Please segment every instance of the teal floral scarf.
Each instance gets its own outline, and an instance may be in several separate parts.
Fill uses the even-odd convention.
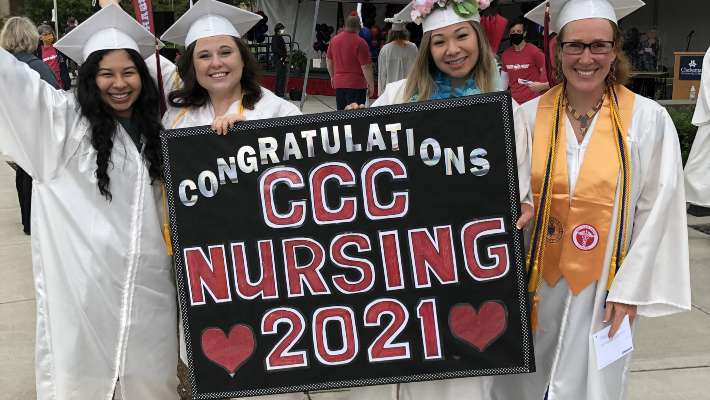
[[[482,93],[475,81],[471,76],[463,85],[452,89],[451,83],[451,79],[440,71],[436,71],[434,78],[434,91],[431,96],[431,99],[446,99],[454,97],[459,97],[479,94]]]
[[[452,89],[451,83],[451,79],[440,71],[436,70],[433,78],[434,82],[434,91],[429,99],[445,99],[480,94],[483,92],[478,88],[475,80],[473,77],[469,78],[463,85]],[[414,95],[410,100],[412,102],[418,101],[418,95]],[[500,89],[501,86],[499,80],[495,86]]]

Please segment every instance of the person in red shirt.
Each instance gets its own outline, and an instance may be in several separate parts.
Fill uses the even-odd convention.
[[[71,79],[68,73],[67,61],[65,56],[54,48],[55,37],[54,30],[48,24],[41,24],[38,28],[41,42],[37,50],[36,54],[44,63],[48,65],[54,74],[60,88],[65,90],[69,90],[71,86]]]
[[[496,1],[495,0],[491,2],[490,6],[481,12],[481,19],[480,24],[486,33],[489,44],[493,53],[497,54],[502,40],[504,36],[508,21],[506,18],[499,14]]]
[[[511,46],[503,52],[501,59],[503,70],[507,72],[508,76],[509,87],[513,98],[520,104],[535,98],[541,94],[549,88],[546,75],[544,53],[537,47],[525,41],[526,31],[523,20],[516,20],[512,24],[509,30],[509,37],[511,42]]]
[[[331,78],[331,84],[335,88],[337,109],[342,110],[349,104],[353,103],[364,104],[367,96],[372,96],[374,92],[374,80],[369,47],[366,41],[359,37],[360,21],[358,16],[350,16],[346,19],[344,30],[336,35],[330,42],[327,53],[327,68]]]

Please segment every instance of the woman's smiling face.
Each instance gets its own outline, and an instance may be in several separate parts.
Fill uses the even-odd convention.
[[[431,31],[430,52],[433,60],[437,68],[443,73],[452,78],[458,79],[470,76],[478,61],[479,55],[478,38],[476,33],[472,26],[467,21],[451,25]]]
[[[221,35],[199,39],[196,43],[193,55],[193,63],[198,83],[212,96],[220,94],[226,94],[233,93],[241,88],[241,81],[244,64],[238,47],[233,37],[226,35]]]
[[[130,119],[133,105],[140,95],[142,88],[142,83],[140,75],[136,66],[126,50],[115,50],[107,53],[102,57],[98,64],[98,71],[96,77],[96,83],[99,90],[101,98],[114,112],[118,116]]]
[[[604,54],[593,54],[588,46],[581,54],[568,54],[563,50],[558,53],[561,62],[562,70],[568,85],[580,92],[589,93],[597,91],[606,84],[606,78],[610,71],[612,65],[616,59],[616,54],[613,48],[611,52]],[[576,42],[586,44],[598,42],[614,42],[614,31],[609,20],[596,18],[571,21],[563,27],[561,42]]]

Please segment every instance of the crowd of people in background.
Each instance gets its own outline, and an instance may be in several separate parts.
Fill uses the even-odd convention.
[[[570,1],[553,12],[559,38],[551,43],[551,64],[538,44],[528,39],[530,26],[524,19],[505,20],[493,4],[481,15],[459,16],[450,2],[442,0],[434,8],[421,9],[417,31],[407,30],[410,19],[395,16],[382,28],[353,14],[345,18],[343,29],[327,42],[326,63],[339,110],[364,107],[370,98],[379,96],[372,107],[511,91],[521,214],[515,227],[522,229],[531,222],[531,307],[547,329],[534,331],[536,374],[441,381],[353,389],[350,400],[372,398],[374,391],[385,391],[377,398],[459,398],[479,390],[498,399],[587,398],[621,398],[629,366],[627,362],[599,372],[587,347],[590,334],[604,324],[611,325],[611,337],[626,317],[668,315],[690,309],[686,213],[680,152],[673,122],[662,106],[625,88],[632,69],[657,69],[659,41],[655,31],[628,30],[623,49],[618,14],[608,0]],[[65,37],[82,43],[79,49],[60,44],[50,23],[35,25],[25,17],[8,19],[0,35],[0,82],[12,95],[0,103],[0,148],[17,161],[17,185],[25,234],[30,234],[29,200],[32,178],[43,185],[35,189],[37,213],[56,222],[36,224],[33,240],[38,287],[37,369],[39,398],[112,398],[174,398],[179,337],[166,339],[153,332],[176,332],[177,317],[176,296],[161,208],[162,159],[158,138],[159,130],[209,125],[220,135],[240,121],[301,115],[299,110],[284,98],[289,56],[282,23],[275,24],[271,46],[277,74],[276,93],[260,87],[260,67],[244,38],[266,35],[266,19],[214,0],[202,0],[160,37],[185,48],[185,55],[163,72],[161,85],[146,58],[154,56],[153,37],[117,5],[109,5],[80,26],[74,18],[67,21]],[[578,243],[555,244],[552,218],[568,233],[586,219],[600,227],[599,246],[591,257]],[[236,29],[245,18],[260,28],[250,36]],[[111,173],[112,156],[123,161],[121,173]],[[167,113],[160,114],[158,98],[167,93]],[[68,336],[85,345],[78,353]],[[616,184],[619,177],[634,177],[626,185]],[[556,144],[565,149],[554,164]],[[147,199],[134,205],[134,192]],[[71,60],[82,65],[73,75]],[[111,280],[101,280],[101,274],[111,272]],[[70,297],[71,293],[85,293],[85,298]]]
[[[387,84],[403,79],[412,68],[422,36],[421,27],[413,23],[404,23],[387,18],[382,28],[370,16],[364,20],[354,11],[337,32],[330,26],[321,23],[317,27],[317,40],[313,48],[326,54],[328,69],[337,99],[337,110],[353,102],[364,103],[367,97],[376,97],[383,93]],[[496,0],[482,12],[480,23],[492,52],[496,57],[503,84],[517,103],[522,104],[541,95],[557,83],[558,75],[555,53],[556,40],[554,32],[551,40],[549,59],[553,60],[547,72],[540,34],[536,30],[532,42],[528,34],[529,22],[521,17],[509,20],[501,15]],[[78,68],[77,64],[54,47],[57,37],[51,22],[43,21],[36,28],[39,36],[33,52],[32,66],[40,59],[48,67],[57,86],[65,90],[71,90]],[[633,70],[654,71],[659,69],[660,41],[656,29],[643,32],[633,26],[623,33],[623,51],[628,57]],[[286,99],[290,55],[292,44],[283,40],[286,34],[284,24],[279,22],[274,25],[269,47],[271,64],[275,74],[275,95]],[[20,167],[16,176],[25,232],[29,234],[29,215],[31,188],[31,180]],[[263,19],[248,33],[247,38],[252,41],[263,42],[268,33],[267,17],[262,15]],[[80,21],[70,15],[63,27],[64,36],[76,28]]]
[[[546,71],[541,27],[531,23],[519,16],[510,20],[501,15],[497,2],[494,0],[489,7],[482,11],[480,24],[485,33],[492,51],[496,55],[500,70],[514,99],[522,104],[542,94],[550,87],[558,83],[558,75],[555,57],[556,33],[552,32],[549,48],[549,58],[553,61],[549,67],[550,71]],[[387,17],[381,27],[372,17],[361,16],[361,27],[358,33],[368,46],[373,70],[377,77],[381,67],[386,74],[394,67],[383,63],[396,57],[387,56],[383,59],[379,56],[382,50],[386,48],[391,52],[391,34],[393,30],[407,35],[407,42],[417,47],[420,43],[422,34],[421,27],[413,23],[403,24],[395,24]],[[659,58],[661,48],[658,33],[654,28],[642,33],[636,26],[623,30],[623,50],[629,58],[633,71],[656,71],[662,69]],[[317,51],[327,52],[331,37],[324,38],[320,35],[314,47]],[[377,95],[384,90],[378,76]],[[324,24],[319,24],[322,28],[333,32],[334,28]],[[528,33],[529,27],[533,32],[529,37]],[[346,28],[340,27],[338,33]],[[350,15],[359,15],[355,11]],[[396,32],[395,37],[402,35]],[[396,63],[405,64],[402,60]]]

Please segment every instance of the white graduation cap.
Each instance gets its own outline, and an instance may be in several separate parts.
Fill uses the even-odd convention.
[[[119,6],[112,3],[93,15],[59,40],[54,46],[60,51],[79,64],[85,61],[91,53],[99,50],[130,49],[138,51],[144,59],[156,51],[156,38],[139,23]],[[158,41],[158,45],[162,48],[162,44]]]
[[[263,18],[259,15],[215,0],[200,0],[184,14],[161,36],[162,40],[182,45],[186,47],[199,39],[212,36],[225,35],[240,37],[245,34]]]
[[[421,15],[415,6],[416,1],[413,0],[398,13],[394,15],[393,19],[399,19],[406,23],[409,22],[421,23],[423,32],[427,32],[462,22],[471,21],[480,22],[480,16],[476,0],[464,0],[465,3],[476,4],[475,7],[477,11],[465,16],[461,15],[454,10],[454,7],[464,7],[460,1],[452,0],[447,0],[445,7],[438,7],[438,2],[434,1],[434,6],[429,14]]]
[[[393,31],[406,31],[406,24],[407,22],[395,16],[394,16],[390,18],[386,18],[383,20],[387,23],[391,23],[392,24],[390,30]]]
[[[640,0],[549,0],[550,6],[550,32],[558,32],[568,23],[577,20],[595,18],[607,19],[617,24],[619,20],[635,11],[646,4]],[[525,17],[540,25],[544,25],[545,10],[547,2],[543,2],[535,8],[527,13]]]

